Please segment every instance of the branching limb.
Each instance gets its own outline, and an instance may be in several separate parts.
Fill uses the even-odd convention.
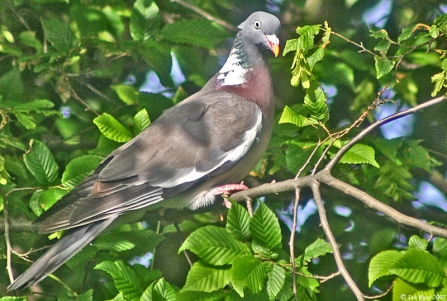
[[[417,112],[426,108],[447,100],[447,97],[442,96],[430,100],[416,106],[403,111],[397,113],[382,119],[375,122],[363,130],[358,134],[350,141],[339,150],[329,163],[325,167],[326,170],[331,170],[339,161],[342,157],[348,150],[362,139],[368,134],[372,131],[381,126],[385,124],[408,115],[413,114]]]
[[[331,246],[333,253],[338,269],[348,285],[358,300],[364,300],[364,296],[349,273],[345,266],[337,243],[330,227],[329,223],[327,219],[326,213],[321,196],[320,192],[319,183],[313,180],[311,187],[314,197],[314,199],[318,209],[321,225]]]

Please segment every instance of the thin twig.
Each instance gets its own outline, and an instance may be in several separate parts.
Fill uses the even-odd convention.
[[[296,273],[295,252],[294,246],[295,244],[295,238],[297,223],[297,215],[298,207],[300,196],[300,189],[296,187],[295,192],[295,197],[293,207],[293,216],[291,234],[289,242],[290,257],[292,266],[293,287],[293,293],[295,297],[296,301],[298,301],[297,285],[296,280],[296,276],[295,271]]]
[[[184,242],[182,233],[180,228],[177,222],[173,222],[174,226],[179,236],[181,243],[183,243]],[[190,266],[191,268],[193,265],[193,263],[188,254],[187,250],[184,250],[182,251],[186,259]]]
[[[195,12],[205,18],[209,20],[217,23],[229,30],[233,32],[237,30],[234,26],[222,20],[215,17],[203,10],[189,3],[187,3],[182,0],[171,0],[171,2],[174,2],[179,4]]]
[[[447,97],[441,96],[430,100],[416,106],[403,111],[397,113],[382,119],[375,122],[363,130],[339,150],[329,163],[325,167],[326,170],[331,170],[348,150],[362,139],[369,133],[379,127],[385,124],[408,115],[413,114],[428,107],[432,106],[441,102],[447,100]]]
[[[364,296],[349,273],[345,266],[337,243],[331,229],[328,221],[323,203],[320,192],[319,183],[313,180],[311,187],[312,191],[313,191],[314,199],[318,209],[321,225],[325,233],[333,251],[334,258],[336,262],[338,268],[341,274],[352,291],[356,297],[360,301],[364,301]]]
[[[8,205],[5,197],[4,200],[4,206],[3,211],[5,223],[4,225],[5,233],[4,233],[6,244],[6,256],[7,261],[6,270],[7,268],[9,278],[11,284],[14,280],[14,277],[12,271],[12,250],[9,233],[9,220]]]

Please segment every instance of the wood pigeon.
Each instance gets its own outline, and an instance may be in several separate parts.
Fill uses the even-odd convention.
[[[197,209],[211,204],[215,201],[215,196],[229,190],[242,189],[243,185],[224,185],[241,181],[257,163],[267,148],[272,131],[274,114],[273,91],[268,61],[264,50],[270,50],[278,57],[280,22],[274,15],[263,12],[254,12],[241,25],[228,58],[222,68],[200,91],[167,110],[147,128],[132,140],[115,150],[78,186],[36,220],[40,233],[49,233],[62,230],[68,230],[65,235],[9,286],[8,290],[22,289],[40,281],[67,261],[107,228],[121,219],[123,214],[130,212],[141,212],[160,207]]]

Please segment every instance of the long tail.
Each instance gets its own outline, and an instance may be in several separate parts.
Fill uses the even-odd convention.
[[[88,244],[115,220],[118,216],[113,216],[108,219],[100,221],[74,229],[69,232],[37,260],[22,274],[12,283],[6,288],[10,291],[12,290],[23,289],[30,285],[35,284],[39,282],[62,265],[80,251],[84,247]]]

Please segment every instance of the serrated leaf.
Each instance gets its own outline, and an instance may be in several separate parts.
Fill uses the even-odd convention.
[[[231,282],[236,292],[242,297],[244,297],[244,287],[247,287],[255,294],[259,292],[263,289],[266,276],[266,271],[262,261],[250,255],[238,257],[234,262],[231,269]]]
[[[446,76],[445,71],[443,71],[432,76],[431,78],[431,82],[434,82],[435,84],[433,91],[431,94],[432,97],[435,97],[438,92],[442,89],[446,81]]]
[[[314,151],[316,144],[310,143],[302,143],[293,141],[287,144],[286,157],[287,168],[293,173],[297,173],[305,163]],[[321,151],[321,146],[315,155],[317,158]]]
[[[39,202],[40,207],[44,209],[45,211],[49,209],[59,200],[65,195],[69,192],[69,190],[57,187],[53,187],[42,191],[42,192],[39,196],[38,202]]]
[[[35,129],[36,127],[36,123],[34,117],[28,113],[22,113],[16,112],[14,113],[13,113],[22,126],[23,126],[28,130]]]
[[[258,207],[253,216],[250,222],[250,230],[252,234],[252,242],[253,250],[262,254],[266,256],[274,256],[274,253],[278,253],[281,248],[281,231],[278,220],[275,214],[262,202],[260,202]]]
[[[7,296],[5,297],[0,297],[0,301],[25,301],[28,299],[25,297],[17,297]]]
[[[380,138],[375,139],[375,144],[376,148],[382,152],[382,154],[386,156],[394,162],[396,161],[396,157],[398,152],[398,149],[402,146],[403,140],[402,138],[396,138],[388,140],[386,139]]]
[[[143,293],[140,299],[140,301],[175,301],[177,300],[176,295],[176,293],[173,287],[163,278],[161,278],[156,282],[151,284]]]
[[[78,157],[70,161],[67,165],[62,177],[61,181],[63,186],[72,189],[76,186],[91,173],[92,173],[103,159],[104,158],[99,156],[93,155],[86,155],[84,156]]]
[[[436,300],[440,298],[435,298],[435,289],[431,288],[424,288],[419,285],[415,285],[407,282],[399,278],[393,283],[392,301],[413,300]]]
[[[428,246],[428,242],[427,240],[416,235],[414,235],[410,237],[408,244],[409,248],[412,248],[420,250],[426,250]]]
[[[286,278],[286,271],[280,266],[275,264],[267,263],[266,262],[267,278],[267,292],[269,296],[270,300],[276,300],[277,296],[284,286]]]
[[[232,236],[241,241],[245,241],[252,236],[249,229],[250,217],[246,209],[242,206],[236,202],[231,202],[231,207],[228,213],[227,218],[226,229]]]
[[[166,43],[157,42],[152,40],[145,40],[140,46],[139,44],[138,50],[144,59],[154,71],[157,75],[162,85],[166,87],[174,87],[174,84],[170,75],[172,66],[171,46]]]
[[[423,283],[430,287],[438,287],[442,282],[445,277],[445,275],[442,268],[433,256],[428,251],[415,249],[408,249],[404,254],[389,270],[390,273],[394,274],[411,283]]]
[[[118,96],[124,103],[128,105],[132,105],[138,103],[138,100],[140,92],[135,87],[127,85],[121,84],[117,85],[112,86],[112,89],[116,92]]]
[[[317,240],[308,246],[306,248],[303,254],[296,259],[297,264],[301,266],[306,262],[310,262],[312,259],[320,257],[333,252],[331,247],[329,243],[328,243],[322,239],[317,239]]]
[[[199,260],[198,262],[194,263],[188,274],[185,285],[181,291],[193,291],[212,292],[223,288],[230,283],[230,266],[212,266],[205,263]]]
[[[55,183],[58,177],[59,173],[59,168],[55,161],[54,157],[48,147],[41,142],[37,140],[32,140],[31,147],[30,151],[24,155],[24,162],[26,166],[31,173],[40,184],[44,186],[49,186]]]
[[[367,145],[361,144],[356,144],[344,154],[340,161],[340,163],[351,164],[369,164],[377,168],[380,168],[380,166],[375,159],[375,149]]]
[[[386,55],[391,44],[390,41],[386,40],[381,40],[374,48],[374,50],[379,52],[384,55]]]
[[[146,109],[142,109],[134,116],[133,121],[134,124],[136,129],[136,132],[139,133],[141,132],[151,124],[150,118],[148,113]]]
[[[375,65],[377,77],[377,79],[379,79],[390,72],[393,68],[395,64],[395,61],[392,61],[390,60],[386,57],[378,57],[376,56],[374,57],[375,61]]]
[[[161,20],[158,7],[154,0],[138,0],[133,3],[132,13],[129,26],[130,28],[130,33],[133,39],[137,41],[142,41],[146,40],[150,38],[159,31],[161,24]]]
[[[93,121],[96,125],[102,134],[109,139],[118,142],[126,142],[132,139],[133,137],[129,130],[128,130],[117,120],[112,116],[107,113],[103,113],[103,114],[95,118]]]
[[[205,19],[193,19],[191,20],[183,20],[164,26],[161,32],[161,38],[168,41],[175,43],[189,44],[192,45],[212,49],[230,35],[228,33],[223,27],[216,23]]]
[[[302,127],[314,124],[318,123],[317,122],[306,117],[296,112],[286,105],[283,111],[279,121],[280,124],[285,123],[290,123],[295,125],[298,127]]]
[[[126,265],[121,261],[117,261],[113,262],[109,261],[103,261],[95,266],[95,268],[103,271],[111,275],[114,281],[116,289],[123,294],[124,298],[128,300],[136,300],[140,298],[142,291],[141,287],[140,282],[135,273],[130,267]]]
[[[250,253],[250,251],[246,245],[236,240],[223,228],[212,226],[206,226],[198,229],[189,236],[182,245],[179,250],[179,252],[188,249],[200,257],[205,262],[210,264],[219,265],[232,264],[235,258],[241,255]]]
[[[78,296],[76,300],[77,301],[92,301],[93,299],[93,290],[91,289],[79,295]]]
[[[41,19],[41,23],[45,34],[45,38],[50,41],[56,50],[65,52],[69,50],[73,46],[74,36],[68,23],[58,21],[57,19]]]
[[[373,257],[369,265],[368,274],[369,284],[368,284],[370,288],[374,282],[379,278],[385,276],[392,275],[392,272],[390,270],[395,264],[397,262],[404,256],[401,252],[390,250],[386,251],[380,253]]]
[[[225,296],[227,296],[227,294],[224,290],[220,289],[222,290],[215,291],[208,293],[209,292],[188,291],[183,292],[183,291],[177,293],[177,300],[182,301],[217,301],[224,300]]]
[[[326,103],[327,99],[325,94],[318,82],[312,81],[309,88],[306,92],[306,95],[304,99],[304,107],[309,110],[311,114],[310,119],[316,121],[314,122],[321,121],[326,121],[329,117],[329,113],[328,108]]]
[[[447,240],[443,238],[439,237],[436,237],[433,242],[433,254],[444,269],[447,265]]]

